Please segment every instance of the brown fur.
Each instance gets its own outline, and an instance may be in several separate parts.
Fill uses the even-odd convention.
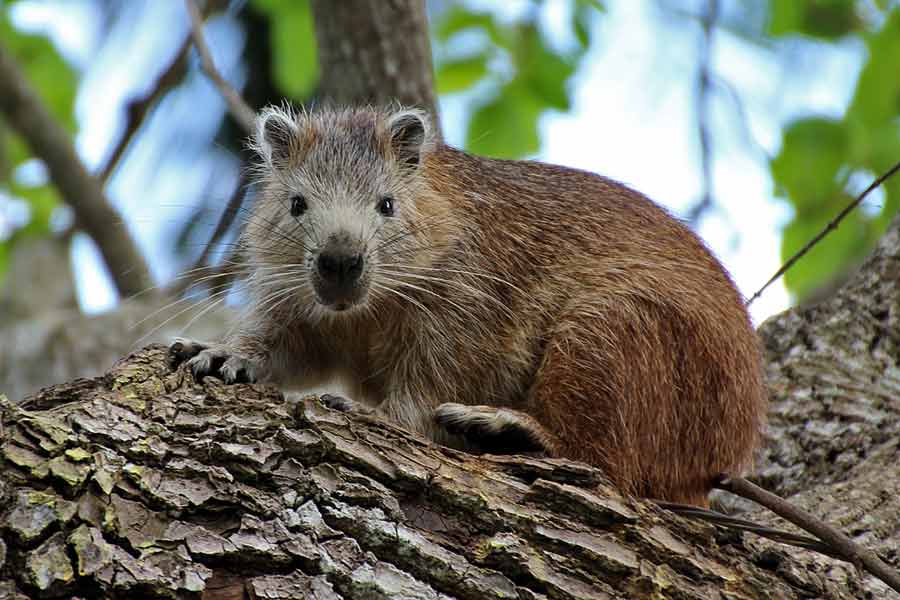
[[[535,162],[495,160],[473,156],[436,143],[426,128],[424,140],[412,140],[420,162],[410,169],[395,157],[404,150],[392,136],[392,114],[362,109],[296,115],[277,111],[261,117],[293,131],[295,152],[287,169],[267,160],[264,123],[257,141],[264,163],[260,171],[261,193],[242,237],[249,259],[251,300],[245,327],[225,344],[226,370],[248,365],[254,378],[307,387],[340,377],[353,397],[376,407],[383,415],[446,444],[465,445],[461,438],[436,425],[432,411],[446,403],[503,407],[506,421],[521,413],[522,426],[534,430],[550,453],[599,465],[625,493],[704,505],[713,479],[721,473],[738,474],[748,466],[762,423],[766,405],[758,343],[741,298],[723,268],[691,231],[639,193],[597,175]],[[318,236],[328,234],[328,210],[358,210],[359,230],[348,243],[365,246],[367,299],[352,310],[337,314],[317,305],[308,275]],[[299,190],[322,210],[297,223],[285,218],[287,196]],[[373,208],[376,195],[389,192],[396,198],[398,217],[380,223]],[[264,278],[292,266],[300,275]],[[282,300],[264,304],[274,291],[282,290]],[[297,290],[284,294],[291,281]],[[259,265],[283,266],[265,271]]]

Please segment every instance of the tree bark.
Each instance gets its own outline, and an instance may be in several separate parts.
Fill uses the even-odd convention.
[[[440,131],[434,88],[434,78],[425,7],[423,0],[358,0],[351,2],[337,2],[330,0],[312,0],[321,76],[319,93],[322,97],[339,104],[353,104],[370,103],[383,106],[396,101],[408,106],[418,106],[428,111],[435,121],[436,131]]]
[[[866,578],[855,576],[840,586],[832,585],[820,567],[794,561],[785,549],[769,546],[755,548],[739,537],[661,510],[651,503],[621,497],[594,468],[565,460],[472,456],[429,443],[381,421],[330,411],[310,397],[292,403],[271,387],[253,385],[225,386],[213,378],[196,383],[184,368],[170,370],[163,346],[151,346],[123,360],[102,377],[48,388],[19,407],[3,399],[0,492],[3,498],[0,591],[43,597],[312,598],[407,599],[713,597],[859,598],[876,589]]]
[[[152,279],[141,255],[123,224],[122,219],[110,204],[103,191],[101,183],[84,168],[68,135],[50,114],[40,99],[19,70],[9,52],[0,44],[0,111],[5,114],[11,127],[23,137],[38,158],[46,164],[50,177],[66,203],[72,207],[78,226],[84,229],[97,244],[120,295],[128,297],[145,290],[152,285]]]

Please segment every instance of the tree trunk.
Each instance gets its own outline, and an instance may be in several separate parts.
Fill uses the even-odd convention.
[[[312,0],[321,75],[320,95],[339,104],[354,104],[369,103],[384,105],[398,101],[405,105],[418,106],[428,111],[438,125],[438,112],[434,93],[432,60],[424,2],[420,0],[356,0],[352,2],[336,2],[332,0]]]
[[[882,588],[858,575],[836,586],[826,578],[825,566],[795,561],[786,550],[740,538],[660,510],[651,503],[621,498],[593,467],[561,460],[473,456],[436,446],[385,423],[328,410],[311,397],[292,403],[271,387],[252,385],[225,386],[211,377],[198,384],[184,369],[170,370],[164,347],[154,345],[123,360],[103,377],[51,387],[18,407],[3,399],[0,486],[3,500],[0,591],[45,597],[372,598],[611,598],[618,597],[755,598],[763,593],[776,598],[858,598]]]

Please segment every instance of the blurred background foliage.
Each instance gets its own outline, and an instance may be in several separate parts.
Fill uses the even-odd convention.
[[[795,38],[831,46],[855,39],[865,46],[866,54],[849,107],[841,118],[803,115],[784,125],[780,147],[769,163],[777,196],[792,209],[782,237],[782,254],[786,259],[825,226],[870,180],[900,159],[900,3],[890,0],[743,0],[722,3],[715,26],[729,31],[782,61],[792,59],[779,42]],[[549,111],[568,111],[572,106],[573,78],[593,43],[591,22],[605,18],[604,2],[583,0],[530,0],[512,17],[493,3],[438,0],[428,3],[438,94],[465,96],[465,148],[479,154],[516,158],[534,156],[541,144],[540,117]],[[169,159],[166,150],[190,138],[190,147],[173,160],[194,161],[204,153],[218,157],[220,168],[183,198],[187,209],[173,226],[171,248],[142,248],[148,253],[171,251],[176,265],[188,265],[223,207],[224,188],[235,186],[237,169],[248,158],[241,155],[242,132],[220,107],[205,117],[197,99],[200,87],[194,53],[184,46],[188,28],[184,23],[165,32],[168,45],[154,61],[141,63],[147,83],[120,109],[126,116],[122,130],[114,132],[101,159],[94,155],[85,161],[98,173],[109,167],[111,182],[138,145],[154,145],[157,166]],[[298,103],[316,102],[318,72],[312,14],[306,0],[249,0],[213,3],[209,24],[211,44],[216,51],[215,28],[229,31],[241,43],[224,55],[220,45],[216,60],[254,108],[286,98]],[[29,236],[66,235],[76,226],[28,149],[0,119],[0,274],[5,270],[12,247]],[[75,134],[79,82],[93,73],[89,55],[65,59],[47,30],[31,33],[14,26],[16,5],[35,0],[4,0],[0,6],[0,37],[61,124]],[[883,232],[900,204],[900,177],[888,182],[875,201],[855,213],[786,275],[786,284],[796,299],[807,298],[836,275],[857,264]],[[110,0],[85,0],[59,4],[80,5],[81,17],[94,22],[92,56],[121,51],[122,35],[139,35],[141,3]],[[711,2],[657,0],[653,3],[679,26],[697,26]],[[549,2],[566,3],[566,35],[550,35],[539,17]],[[121,144],[138,106],[146,111],[128,144]],[[115,145],[123,145],[123,158],[108,166]]]
[[[23,141],[5,126],[0,115],[0,189],[9,196],[24,201],[14,221],[5,232],[0,227],[0,282],[6,269],[13,246],[19,241],[30,236],[47,235],[51,229],[51,220],[60,204],[60,199],[54,187],[45,181],[36,181],[25,173],[17,173],[32,157],[29,149]],[[32,84],[39,92],[52,114],[66,130],[74,134],[76,130],[74,107],[77,84],[77,76],[71,66],[64,61],[50,41],[44,36],[26,34],[14,28],[9,19],[9,14],[4,5],[4,10],[0,11],[0,38],[17,60]]]

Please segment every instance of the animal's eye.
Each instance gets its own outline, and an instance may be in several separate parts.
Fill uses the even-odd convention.
[[[380,200],[377,206],[378,211],[384,216],[389,217],[393,216],[395,211],[394,203],[394,199],[389,196],[383,196]]]
[[[302,215],[308,208],[306,200],[303,196],[298,194],[299,195],[294,195],[291,199],[291,203],[290,212],[293,217],[298,217]]]

